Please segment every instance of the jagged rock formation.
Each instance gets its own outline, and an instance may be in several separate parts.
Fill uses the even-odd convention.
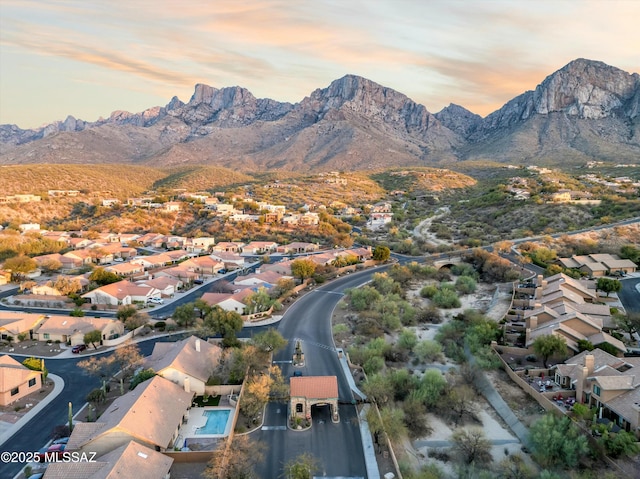
[[[165,107],[154,107],[139,113],[116,111],[107,118],[91,123],[71,117],[36,130],[22,130],[14,125],[0,125],[0,163],[142,163],[158,166],[202,163],[217,164],[238,169],[362,169],[401,165],[430,165],[468,159],[482,158],[515,163],[542,163],[586,161],[590,159],[640,162],[640,77],[599,62],[577,59],[548,77],[534,90],[523,93],[484,119],[460,106],[452,104],[435,114],[398,92],[357,76],[349,75],[333,82],[326,88],[316,90],[297,104],[255,98],[248,90],[238,87],[217,89],[203,84],[196,85],[193,95],[187,104],[174,97]]]

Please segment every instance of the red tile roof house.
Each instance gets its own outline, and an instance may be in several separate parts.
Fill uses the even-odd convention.
[[[223,251],[221,252],[214,252],[209,255],[212,259],[219,261],[224,263],[225,269],[230,270],[241,268],[243,268],[245,264],[245,258],[236,253]]]
[[[128,262],[126,263],[121,263],[104,267],[105,271],[111,272],[123,277],[128,277],[136,275],[141,275],[144,271],[144,266],[140,264]]]
[[[160,291],[163,297],[171,297],[183,286],[183,282],[170,276],[159,276],[154,278],[149,278],[137,281],[136,280],[136,284],[143,286],[153,287]]]
[[[214,275],[218,273],[221,269],[224,269],[224,263],[213,258],[209,256],[204,256],[200,257],[192,258],[181,263],[181,266],[189,268],[192,271],[204,275]]]
[[[244,315],[247,305],[242,300],[253,292],[250,288],[246,288],[236,293],[204,293],[201,298],[203,301],[212,306],[220,306],[223,310],[228,311],[236,312],[241,315]]]
[[[129,305],[135,302],[140,302],[146,304],[150,298],[161,297],[160,291],[153,287],[136,285],[127,280],[123,280],[112,284],[106,285],[84,294],[82,297],[90,300],[92,304],[111,306]]]
[[[274,242],[260,241],[253,241],[243,247],[243,253],[248,254],[259,254],[272,253],[276,251],[278,244]]]
[[[213,246],[213,251],[224,252],[241,252],[245,244],[241,242],[221,242]]]
[[[310,252],[319,250],[319,246],[313,243],[299,242],[293,242],[287,245],[282,245],[277,247],[277,252],[285,254],[292,254]]]
[[[209,343],[194,336],[181,341],[156,343],[151,355],[146,358],[144,367],[152,369],[159,375],[193,392],[197,395],[204,395],[206,383],[220,361],[222,350],[218,345]]]
[[[112,319],[107,318],[83,317],[75,317],[58,315],[54,315],[44,319],[38,328],[34,333],[34,339],[42,341],[58,341],[71,344],[71,345],[84,344],[84,335],[95,330],[100,330],[102,340],[110,340],[118,338],[124,334],[124,326],[122,322]]]
[[[133,390],[117,398],[107,410],[94,422],[76,424],[66,447],[66,451],[96,452],[99,457],[133,441],[160,452],[173,449],[183,421],[188,415],[194,393],[185,391],[182,387],[160,376],[156,376],[140,384]]]
[[[174,263],[174,259],[170,256],[164,253],[159,254],[146,256],[136,257],[129,262],[133,264],[138,264],[142,265],[146,269],[150,269],[164,266],[169,265]]]
[[[146,479],[170,479],[170,475],[173,459],[161,453],[133,441],[117,448],[106,454],[90,461],[68,462],[53,462],[48,465],[44,477],[48,479],[112,479],[125,478]]]
[[[8,355],[4,355],[0,357],[0,406],[7,406],[16,401],[40,389],[41,387],[41,372],[35,371],[29,369]]]

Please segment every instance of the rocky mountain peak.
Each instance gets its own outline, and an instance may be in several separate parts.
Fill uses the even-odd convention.
[[[465,137],[467,136],[478,128],[482,121],[482,117],[474,113],[459,105],[451,103],[439,112],[433,115],[445,126],[451,130]]]
[[[540,114],[545,114],[562,111],[569,115],[585,119],[596,119],[606,117],[612,114],[615,110],[622,109],[625,105],[634,95],[639,84],[638,75],[632,75],[617,68],[605,64],[601,62],[584,59],[578,59],[571,62],[564,67],[548,77],[534,90],[532,100],[535,113]]]

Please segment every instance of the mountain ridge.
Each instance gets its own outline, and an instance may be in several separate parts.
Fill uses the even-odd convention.
[[[71,117],[34,130],[23,130],[14,125],[0,125],[0,164],[45,163],[96,163],[105,162],[174,166],[189,164],[213,164],[242,170],[257,169],[370,169],[388,166],[437,165],[455,161],[482,159],[519,163],[553,162],[565,157],[574,162],[595,160],[640,162],[640,77],[597,61],[577,59],[546,77],[538,86],[515,97],[499,109],[483,118],[458,105],[451,104],[435,114],[402,93],[356,75],[347,75],[315,90],[296,104],[257,98],[248,90],[238,86],[219,89],[199,83],[187,104],[174,97],[164,106],[156,106],[138,113],[115,111],[107,118],[89,122]]]

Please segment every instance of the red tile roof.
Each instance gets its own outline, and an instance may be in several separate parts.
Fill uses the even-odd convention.
[[[327,399],[338,398],[338,385],[336,376],[309,376],[307,377],[294,377],[290,378],[290,393],[291,397],[304,397],[308,399]]]

